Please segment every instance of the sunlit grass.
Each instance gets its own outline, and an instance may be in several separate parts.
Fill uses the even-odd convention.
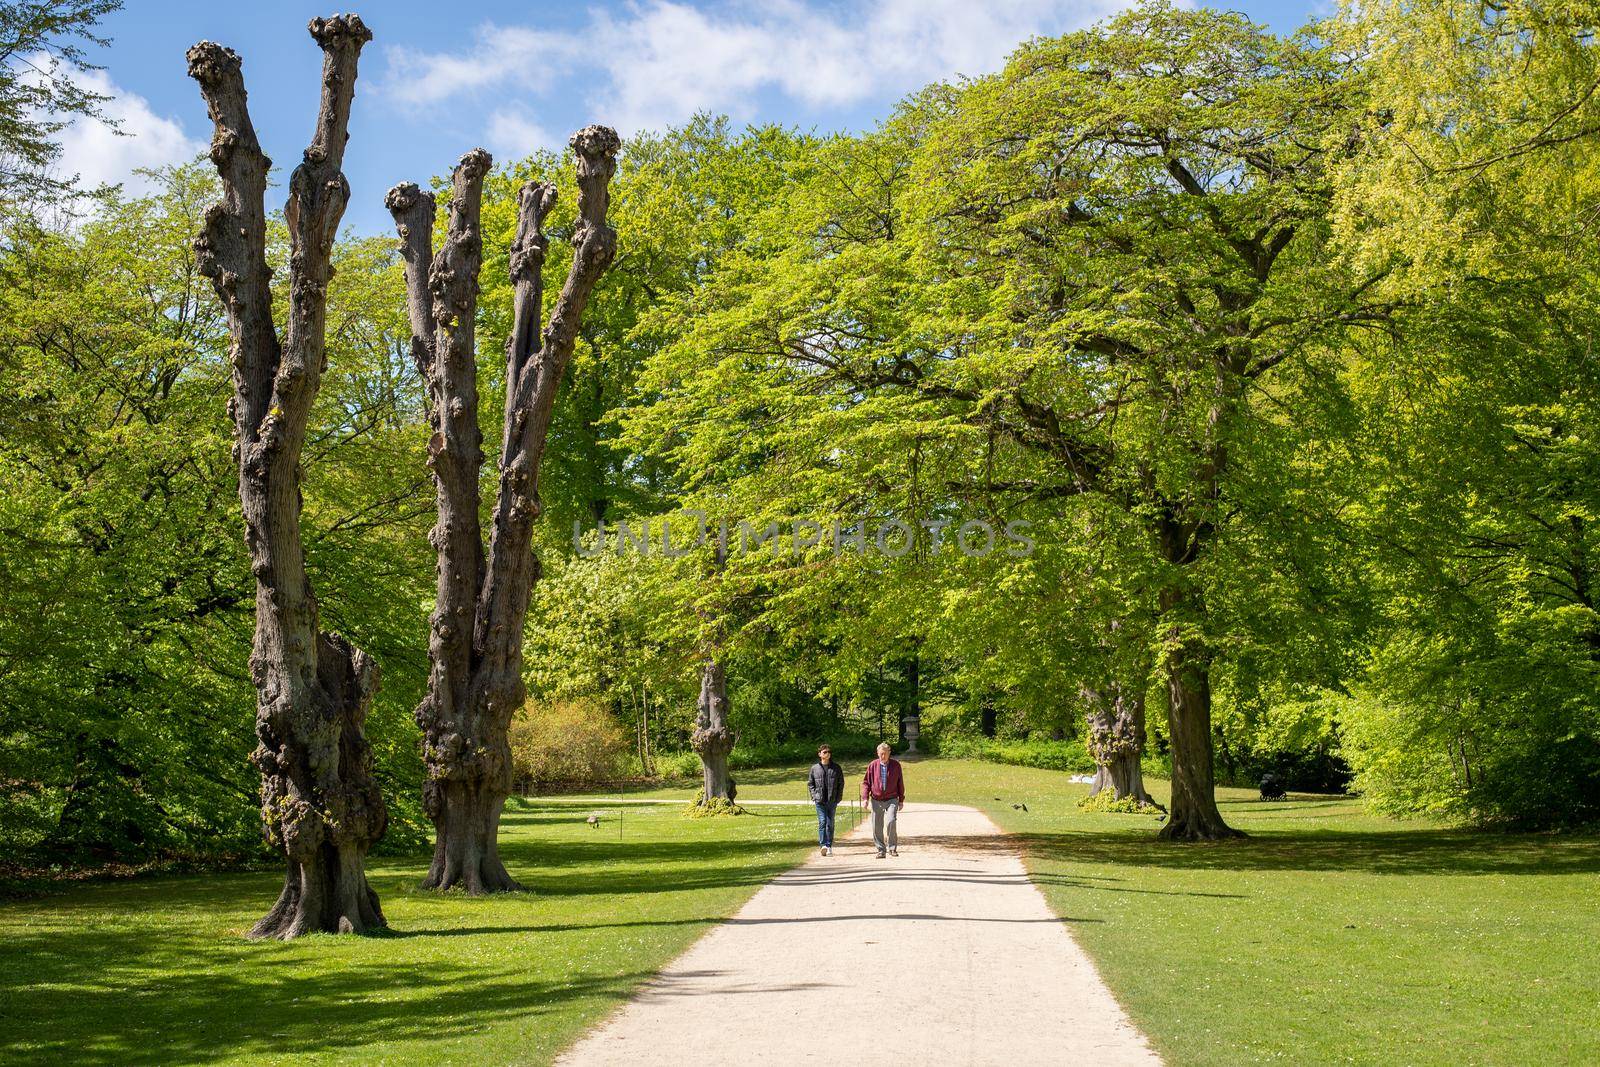
[[[910,799],[973,804],[1019,838],[1036,881],[1138,1023],[1172,1063],[1600,1063],[1600,908],[1600,842],[1591,837],[1500,836],[1368,817],[1352,799],[1299,796],[1266,804],[1240,789],[1221,792],[1225,815],[1253,836],[1216,847],[1156,843],[1154,818],[1081,813],[1074,804],[1085,790],[1060,773],[961,761],[927,761],[907,767]],[[396,936],[378,939],[318,937],[291,944],[250,944],[238,936],[274,896],[273,874],[158,877],[87,887],[0,907],[0,1059],[96,1064],[234,1062],[545,1063],[708,927],[807,851],[815,825],[809,808],[753,806],[746,817],[685,820],[674,805],[625,806],[621,822],[601,803],[515,803],[506,820],[506,857],[532,892],[484,901],[415,891],[422,861],[375,862],[374,877]],[[803,767],[740,772],[740,799],[804,800]],[[688,800],[691,787],[638,790],[628,797]],[[584,822],[594,808],[604,809],[598,830]]]
[[[1222,845],[1167,845],[1153,840],[1159,825],[1152,817],[1082,813],[1075,802],[1088,791],[1061,773],[957,760],[931,760],[907,766],[908,799],[971,804],[1019,838],[1035,881],[1087,950],[1132,1016],[1173,1064],[1295,1063],[1600,1064],[1600,840],[1592,836],[1498,835],[1369,816],[1354,798],[1298,796],[1265,803],[1252,791],[1225,789],[1218,794],[1226,818],[1252,836]],[[741,799],[803,799],[803,769],[748,770],[739,777]],[[902,835],[916,834],[915,814],[902,818]],[[1167,783],[1152,782],[1153,791],[1165,804]]]
[[[616,819],[606,814],[597,830],[586,825],[588,810],[514,803],[503,821],[505,858],[531,892],[487,899],[417,891],[424,861],[377,861],[371,871],[394,936],[367,939],[318,935],[292,943],[250,943],[240,935],[270,905],[282,876],[265,874],[152,877],[71,889],[63,894],[0,906],[0,1061],[126,1064],[313,1062],[408,1063],[544,1063],[767,880],[796,862],[815,829],[809,812],[772,808],[742,819],[684,820],[673,807],[627,811],[619,840]]]

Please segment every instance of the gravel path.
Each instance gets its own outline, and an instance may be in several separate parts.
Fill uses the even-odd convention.
[[[813,858],[763,887],[737,914],[708,933],[558,1062],[568,1065],[739,1065],[792,1063],[810,1059],[849,1062],[880,1046],[898,1064],[1041,1064],[1079,1062],[1102,1067],[1160,1062],[1111,996],[1092,964],[1028,878],[1016,849],[986,816],[972,808],[912,803],[902,812],[900,857],[875,860],[866,825],[840,841],[835,856]]]

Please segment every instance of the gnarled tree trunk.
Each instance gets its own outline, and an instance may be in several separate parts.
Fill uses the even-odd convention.
[[[1094,796],[1109,788],[1115,800],[1134,799],[1140,804],[1159,807],[1147,791],[1143,782],[1141,760],[1146,740],[1145,717],[1145,699],[1142,688],[1137,691],[1124,690],[1120,684],[1114,683],[1103,692],[1085,688],[1081,691],[1087,705],[1087,749],[1098,765],[1089,796]]]
[[[383,914],[363,871],[366,854],[386,829],[387,812],[372,776],[372,752],[364,736],[364,721],[378,683],[378,665],[344,638],[319,631],[317,602],[307,578],[300,527],[301,498],[299,464],[310,409],[325,365],[325,307],[332,245],[349,193],[341,168],[359,53],[372,34],[355,15],[311,20],[310,32],[324,52],[321,100],[313,141],[290,179],[286,215],[291,241],[288,320],[281,345],[273,319],[265,245],[264,197],[269,165],[252,128],[238,54],[208,41],[188,51],[188,71],[200,86],[215,127],[210,154],[222,180],[225,199],[209,208],[195,246],[201,272],[211,277],[230,325],[236,458],[247,546],[257,584],[257,619],[250,671],[258,692],[257,747],[251,757],[262,776],[262,811],[267,837],[284,850],[288,870],[279,900],[251,931],[253,937],[291,938],[310,932],[365,932],[384,926]]]
[[[728,771],[728,758],[737,738],[729,724],[729,701],[727,696],[725,669],[717,648],[716,637],[711,637],[710,650],[702,666],[700,692],[697,704],[696,726],[691,735],[691,745],[702,763],[703,785],[700,803],[706,806],[734,802],[736,787]],[[713,581],[718,579],[726,567],[727,551],[725,540],[720,537],[714,543],[710,576]],[[710,622],[706,613],[702,611],[702,622]],[[714,624],[708,628],[714,633]]]
[[[521,675],[523,626],[539,566],[531,551],[532,527],[539,515],[538,473],[559,385],[574,348],[582,312],[596,283],[614,258],[616,237],[606,222],[610,182],[620,141],[608,127],[589,126],[570,139],[577,156],[579,199],[573,265],[542,333],[542,270],[547,244],[541,225],[556,200],[554,186],[528,182],[519,192],[518,228],[509,256],[514,290],[513,325],[506,352],[506,404],[493,528],[486,557],[479,520],[479,471],[483,462],[476,385],[475,320],[482,251],[480,220],[482,183],[492,160],[482,149],[467,153],[456,166],[445,246],[432,255],[433,197],[409,182],[394,187],[385,199],[398,228],[406,273],[413,357],[428,387],[430,423],[429,462],[435,481],[439,515],[431,537],[438,554],[437,600],[431,619],[429,691],[414,713],[424,735],[424,807],[436,828],[435,852],[424,888],[463,887],[470,895],[519,889],[498,856],[498,827],[513,775],[507,734],[512,715],[527,697]]]
[[[696,726],[691,736],[691,744],[701,761],[703,772],[703,803],[709,805],[716,801],[733,802],[736,789],[728,771],[728,758],[735,743],[735,736],[728,724],[729,702],[726,693],[726,681],[724,667],[718,659],[707,660],[702,669],[700,694],[697,705]]]

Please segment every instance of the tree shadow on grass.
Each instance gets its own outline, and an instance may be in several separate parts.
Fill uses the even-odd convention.
[[[330,939],[313,939],[290,946],[246,946],[180,931],[162,940],[147,929],[97,929],[53,925],[36,933],[7,937],[0,994],[0,1060],[106,1065],[201,1063],[225,1057],[254,1056],[273,1059],[335,1050],[356,1051],[369,1044],[458,1037],[464,1026],[477,1029],[510,1017],[535,1017],[577,998],[616,1002],[627,997],[646,972],[568,974],[560,981],[535,980],[515,967],[476,966],[471,959],[353,959],[343,943],[330,952]]]
[[[1557,875],[1600,872],[1600,838],[1489,834],[1467,830],[1324,831],[1308,830],[1252,830],[1249,838],[1213,844],[1182,844],[1162,842],[1147,835],[1118,831],[1026,832],[1012,835],[1031,859],[1209,871],[1340,871],[1403,875]]]
[[[865,912],[858,914],[837,914],[783,917],[728,917],[707,916],[671,919],[643,919],[598,923],[489,926],[421,931],[400,935],[406,937],[486,936],[537,933],[545,934],[616,929],[625,930],[695,926],[748,926],[884,920],[943,921],[1009,924],[1043,924],[1104,923],[1105,919],[1080,917],[1016,918],[991,918],[969,915],[945,915],[930,913],[888,913]]]
[[[559,1011],[567,1021],[575,1016],[561,1005],[580,1000],[593,1013],[626,996],[648,972],[610,972],[578,957],[567,974],[562,959],[527,967],[512,944],[490,952],[484,942],[442,942],[448,950],[425,950],[427,936],[567,934],[568,942],[541,951],[569,951],[574,936],[598,947],[611,942],[604,929],[634,925],[620,922],[585,923],[588,896],[690,893],[760,885],[793,865],[793,847],[784,839],[747,840],[722,827],[672,827],[672,836],[613,839],[577,828],[568,834],[527,812],[528,823],[505,834],[501,853],[532,892],[466,904],[459,895],[419,891],[425,859],[375,858],[368,871],[397,930],[377,940],[313,937],[286,945],[247,943],[241,933],[272,904],[282,875],[272,871],[208,876],[159,876],[90,887],[0,915],[0,1061],[59,1061],[90,1065],[207,1062],[227,1057],[278,1059],[340,1050],[360,1057],[364,1047],[457,1038],[505,1020]],[[710,925],[714,917],[650,925]],[[633,910],[645,914],[655,907],[641,896]],[[533,1023],[530,1034],[551,1033],[551,1027]],[[796,842],[811,820],[797,821]],[[529,922],[535,914],[557,921]]]

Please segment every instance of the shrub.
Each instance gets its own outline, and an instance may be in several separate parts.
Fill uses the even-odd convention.
[[[1080,774],[1092,774],[1097,766],[1081,739],[1012,741],[960,735],[946,735],[939,741],[936,751],[942,757],[971,759]],[[1145,774],[1154,777],[1170,777],[1170,765],[1166,758],[1151,752],[1148,748],[1141,762]]]
[[[1344,792],[1352,774],[1340,754],[1336,703],[1322,695],[1305,696],[1273,692],[1256,702],[1219,701],[1213,716],[1220,736],[1216,752],[1218,783],[1253,789],[1265,774],[1275,774],[1289,789],[1310,792]]]
[[[1081,740],[1045,741],[1040,740],[1016,741],[955,736],[947,736],[940,741],[938,751],[941,756],[982,760],[999,763],[1078,773],[1092,773],[1097,766]]]
[[[1343,754],[1356,774],[1353,785],[1377,812],[1392,815],[1426,815],[1487,825],[1541,828],[1600,822],[1600,690],[1594,670],[1570,651],[1580,646],[1586,619],[1566,620],[1547,617],[1533,620],[1515,619],[1471,645],[1435,635],[1402,635],[1374,656],[1367,682],[1338,702]]]
[[[718,797],[708,804],[705,798],[705,791],[702,787],[697,793],[693,801],[685,807],[683,813],[686,817],[699,818],[742,815],[747,813],[746,809],[734,802],[725,798]]]
[[[864,762],[874,758],[878,737],[866,734],[848,734],[815,740],[800,740],[763,744],[752,744],[738,741],[729,756],[729,770],[809,764],[815,760],[817,747],[824,739],[830,746],[835,760],[842,763]],[[695,778],[701,775],[701,766],[697,755],[691,749],[677,752],[658,753],[655,758],[656,775],[663,778]]]
[[[701,775],[701,765],[697,754],[690,749],[675,752],[657,753],[654,758],[656,776],[663,778],[691,778]]]
[[[1113,791],[1106,789],[1097,794],[1081,798],[1076,806],[1085,811],[1124,814],[1161,815],[1160,809],[1153,805],[1143,804],[1136,798],[1131,796],[1120,800],[1115,799]]]
[[[552,783],[600,781],[615,778],[629,756],[630,747],[626,733],[598,700],[589,698],[529,702],[514,715],[509,731],[515,790],[522,793],[535,792]]]

